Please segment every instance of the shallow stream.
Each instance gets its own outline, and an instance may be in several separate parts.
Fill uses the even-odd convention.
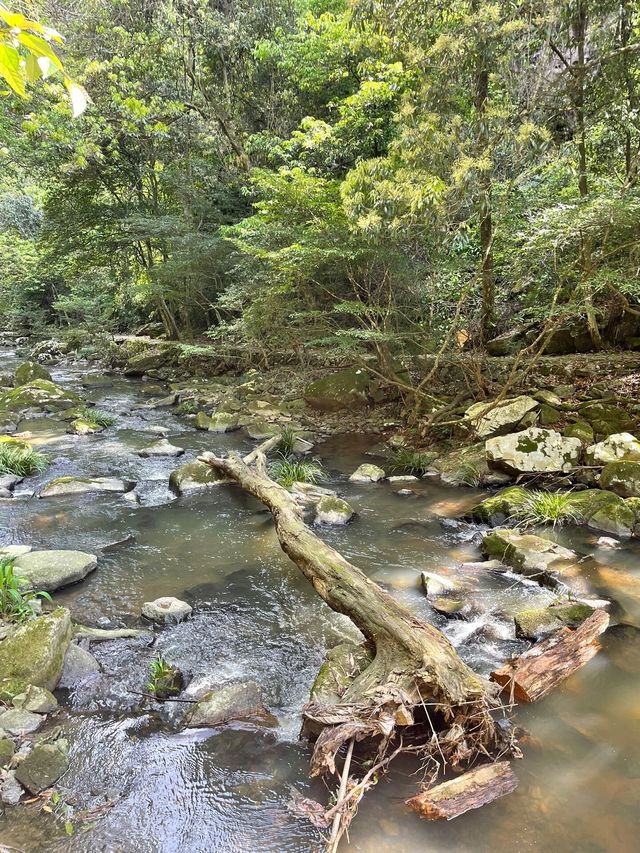
[[[67,697],[60,721],[71,744],[71,768],[57,785],[67,800],[88,805],[94,817],[66,836],[63,822],[29,808],[9,808],[0,820],[0,843],[28,852],[205,853],[309,853],[322,847],[318,832],[288,809],[294,790],[326,802],[325,786],[308,780],[309,747],[298,739],[301,709],[327,647],[358,635],[349,621],[330,612],[279,549],[268,512],[234,486],[222,486],[204,494],[175,498],[167,489],[170,470],[205,449],[221,451],[251,447],[241,432],[224,435],[197,432],[189,421],[163,409],[149,409],[144,382],[114,377],[112,385],[82,389],[86,365],[53,369],[54,379],[81,392],[118,420],[101,436],[67,436],[64,422],[44,418],[20,424],[53,459],[47,472],[18,486],[14,499],[0,501],[0,544],[21,543],[40,548],[70,548],[99,553],[99,566],[86,580],[55,595],[80,622],[138,625],[142,602],[172,594],[194,606],[194,617],[179,626],[158,630],[153,649],[143,641],[120,641],[91,647],[106,671]],[[521,783],[515,794],[448,824],[423,823],[402,805],[420,783],[414,766],[399,764],[365,799],[350,832],[351,849],[365,853],[423,853],[429,851],[630,851],[637,848],[640,828],[640,580],[638,543],[607,549],[596,546],[596,536],[575,530],[561,533],[563,542],[625,573],[625,581],[601,590],[617,602],[602,653],[547,699],[517,711],[517,722],[530,732],[515,770]],[[485,674],[525,644],[508,636],[508,615],[551,595],[512,577],[475,572],[474,583],[479,615],[468,620],[445,619],[430,608],[420,586],[421,570],[458,574],[461,562],[480,559],[480,528],[453,520],[482,496],[476,489],[444,487],[431,477],[412,484],[413,496],[396,495],[401,484],[353,485],[346,478],[380,439],[366,436],[334,439],[316,448],[335,488],[358,510],[356,522],[321,534],[352,561],[448,634],[469,664]],[[214,676],[218,683],[251,678],[260,684],[278,726],[260,729],[247,725],[175,732],[164,718],[140,703],[149,663],[159,651],[192,678]],[[115,475],[138,481],[141,505],[133,505],[117,495],[42,499],[32,496],[42,482],[66,474]],[[180,460],[139,458],[134,451],[158,439],[146,430],[152,424],[168,428],[170,441],[188,450]],[[7,350],[0,352],[1,369],[12,369],[21,359]]]

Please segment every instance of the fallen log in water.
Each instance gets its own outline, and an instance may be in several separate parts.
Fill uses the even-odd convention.
[[[517,788],[518,780],[508,762],[499,762],[494,764],[484,765],[465,773],[461,776],[433,787],[406,801],[407,805],[427,820],[453,819],[473,809],[478,808],[512,792]]]
[[[601,647],[598,638],[609,625],[609,615],[603,610],[597,610],[575,630],[564,628],[556,632],[547,639],[535,645],[524,654],[495,671],[491,675],[492,680],[500,684],[504,692],[508,692],[512,701],[533,702],[549,693],[552,689],[595,656]]]
[[[238,483],[245,490],[261,501],[271,510],[281,546],[310,582],[317,593],[334,611],[347,615],[360,630],[375,652],[372,662],[353,680],[337,705],[330,706],[314,703],[305,707],[305,716],[324,727],[315,745],[312,761],[312,775],[335,771],[335,757],[341,746],[351,739],[380,738],[382,754],[391,740],[396,727],[412,726],[419,715],[436,756],[455,765],[463,751],[465,760],[493,748],[497,733],[489,708],[494,703],[492,686],[463,662],[450,642],[439,630],[420,619],[312,532],[306,524],[292,495],[268,476],[263,445],[243,460],[235,453],[223,458],[207,452],[199,458]],[[441,738],[435,737],[432,727],[434,719],[440,727]],[[449,730],[460,736],[447,738]],[[465,751],[458,750],[463,740]]]

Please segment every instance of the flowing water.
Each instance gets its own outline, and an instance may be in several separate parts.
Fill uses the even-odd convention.
[[[222,486],[204,494],[175,498],[168,490],[168,472],[203,449],[219,451],[249,447],[240,432],[223,435],[200,433],[168,409],[149,409],[144,382],[114,377],[112,384],[82,391],[118,421],[102,435],[77,437],[65,434],[65,424],[53,419],[29,420],[20,425],[54,460],[45,474],[19,485],[14,498],[0,502],[0,544],[21,543],[40,548],[71,548],[100,553],[99,568],[84,581],[55,595],[80,622],[138,626],[142,602],[172,594],[193,604],[194,617],[179,625],[158,631],[152,648],[146,638],[92,645],[104,671],[68,695],[61,693],[66,709],[58,719],[70,743],[71,768],[56,786],[75,810],[73,835],[65,835],[64,821],[28,807],[10,808],[0,820],[0,842],[30,853],[109,851],[115,853],[205,853],[305,853],[322,848],[318,833],[288,806],[296,792],[326,802],[325,786],[308,778],[309,747],[298,739],[301,709],[326,650],[340,641],[359,638],[350,621],[330,612],[279,549],[268,512],[234,486]],[[563,531],[563,542],[611,567],[604,592],[617,602],[602,653],[544,701],[517,711],[517,722],[528,730],[523,760],[514,767],[521,783],[515,794],[448,824],[424,823],[407,811],[402,802],[417,791],[416,766],[401,763],[365,797],[350,833],[351,848],[362,853],[489,850],[622,851],[637,850],[640,808],[640,660],[638,544],[598,548],[595,535]],[[467,661],[483,674],[526,646],[510,634],[509,613],[552,600],[549,593],[513,578],[475,571],[473,581],[477,614],[466,620],[448,620],[431,610],[419,585],[421,570],[457,574],[461,562],[480,559],[480,528],[454,520],[482,496],[478,490],[447,488],[430,478],[412,484],[413,496],[396,495],[399,484],[353,485],[346,478],[379,439],[365,435],[333,440],[317,448],[331,482],[359,512],[356,522],[321,533],[342,553],[425,618],[444,629]],[[268,728],[237,724],[212,730],[176,730],[176,705],[157,713],[141,698],[150,662],[159,651],[191,679],[208,679],[217,684],[249,678],[259,683],[278,724]],[[39,499],[34,495],[42,481],[65,474],[115,475],[137,480],[141,503],[135,506],[118,495]],[[169,429],[169,440],[188,451],[180,460],[139,458],[134,451],[158,438],[146,431],[151,424]],[[54,369],[54,379],[80,391],[85,365]],[[16,367],[18,357],[5,349],[0,355],[1,369]]]

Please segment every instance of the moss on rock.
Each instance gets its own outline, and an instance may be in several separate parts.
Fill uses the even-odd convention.
[[[64,608],[59,608],[51,613],[36,618],[16,628],[10,635],[0,642],[0,693],[5,696],[9,695],[13,696],[23,692],[27,686],[31,684],[51,690],[55,689],[62,672],[65,654],[72,636],[72,629],[69,611]]]

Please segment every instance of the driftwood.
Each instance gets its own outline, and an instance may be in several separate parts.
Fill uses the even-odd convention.
[[[609,615],[603,610],[596,610],[575,631],[564,627],[545,640],[535,645],[521,656],[495,671],[491,675],[492,680],[501,685],[504,692],[508,692],[512,701],[533,702],[549,693],[552,689],[595,656],[600,648],[598,637],[609,625]]]
[[[420,619],[312,532],[304,522],[301,511],[291,494],[268,477],[263,445],[243,460],[235,453],[223,458],[207,453],[198,457],[236,482],[271,510],[281,547],[310,582],[317,593],[334,611],[348,616],[363,634],[375,653],[371,664],[353,680],[337,705],[308,704],[304,711],[306,718],[320,724],[322,731],[316,742],[312,762],[312,775],[335,771],[335,756],[345,742],[372,737],[381,738],[378,759],[383,755],[397,727],[413,726],[417,721],[428,736],[427,742],[438,760],[454,764],[491,749],[496,743],[496,729],[490,713],[494,692],[490,684],[471,670],[461,659],[451,643],[440,631]]]
[[[154,635],[147,629],[130,629],[126,628],[118,629],[102,629],[85,626],[80,624],[76,624],[73,631],[76,638],[87,638],[94,642],[107,641],[124,638],[135,638],[147,636],[151,639]]]
[[[508,762],[504,761],[479,767],[465,773],[461,776],[433,787],[406,801],[407,805],[427,820],[453,819],[473,809],[478,808],[512,792],[516,789],[518,781]]]

